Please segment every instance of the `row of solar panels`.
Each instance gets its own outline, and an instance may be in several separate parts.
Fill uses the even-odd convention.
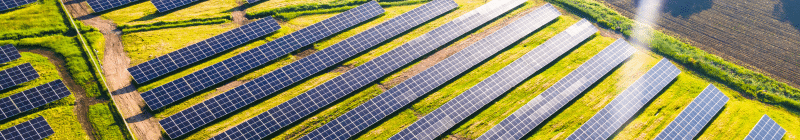
[[[6,10],[20,6],[27,4],[28,4],[38,1],[36,0],[0,0],[0,11],[2,11]]]
[[[135,2],[140,0],[87,0],[87,2],[90,6],[95,12],[99,12],[115,8]],[[151,0],[151,3],[156,7],[159,12],[165,12],[196,2],[201,0]],[[13,5],[15,1],[30,1],[32,2],[37,0],[2,0],[4,4],[9,1],[9,5]],[[247,0],[248,3],[253,3],[257,2],[261,0]]]
[[[0,120],[4,120],[14,116],[68,96],[70,92],[60,79],[12,95],[11,96],[0,99]],[[0,140],[35,140],[42,139],[54,133],[42,116],[37,118],[0,131]],[[11,87],[39,78],[38,74],[34,68],[29,62],[21,65],[9,68],[0,72],[0,90],[4,90]],[[19,52],[13,45],[4,45],[0,47],[0,63],[5,63],[22,58]]]
[[[397,48],[359,67],[284,103],[211,139],[252,139],[262,138],[359,88],[425,54],[431,50],[476,27],[523,2],[523,0],[496,0]],[[528,35],[525,30],[533,31],[561,14],[548,4],[483,40],[470,47],[413,78],[396,87],[377,97],[307,135],[307,139],[343,139],[353,135],[432,89],[470,67],[472,65],[455,66],[466,63],[474,65],[483,60],[480,56],[491,57],[493,51],[482,46],[498,46],[495,51],[516,41],[507,39]],[[379,36],[370,32],[406,15],[412,15],[429,7],[436,7],[440,10],[450,10],[435,4],[449,3],[443,0],[430,3],[418,8],[342,42],[346,44],[350,39],[357,38],[351,42],[368,46],[348,48],[331,47],[282,68],[160,121],[171,138],[179,137],[225,115],[288,86],[355,54],[396,34],[381,34],[384,38],[371,42],[358,42],[371,37],[359,37],[360,35]],[[573,46],[597,31],[588,21],[583,20],[550,40],[529,54],[502,70],[488,79],[403,131],[392,138],[401,139],[427,139],[434,138],[447,129],[518,83],[531,74],[568,50],[570,47],[548,48],[548,46]],[[574,97],[632,54],[635,50],[623,41],[617,41],[564,79],[570,86],[562,86],[549,91],[556,92],[560,91],[568,93],[563,95],[540,96],[544,98],[559,98],[559,102],[539,103],[528,108],[540,108],[544,105],[563,105],[570,100],[563,96]],[[667,61],[662,59],[662,67],[654,67],[660,71],[648,72],[662,75],[644,77],[662,81],[638,80],[639,84],[665,85],[681,72]],[[622,96],[617,104],[637,103],[647,102],[648,96]],[[555,112],[558,108],[547,108],[543,110],[529,109],[527,114],[538,113],[539,123]],[[633,86],[624,93],[654,92],[662,89],[650,86]],[[510,135],[487,133],[486,137],[497,136],[521,136],[527,133],[522,131]],[[516,122],[507,124],[519,124],[520,119],[512,118],[507,119]],[[506,128],[501,124],[498,129],[514,129],[514,125]],[[589,137],[604,134],[587,132]],[[416,91],[411,95],[398,95],[409,91]],[[612,128],[620,123],[613,123],[605,127]],[[635,107],[617,105],[630,110]],[[621,112],[601,112],[597,115]],[[188,95],[182,94],[173,102]],[[169,95],[169,90],[165,90],[162,95]],[[392,103],[385,100],[401,99]],[[158,102],[162,107],[168,103]],[[466,108],[463,104],[474,104]],[[481,100],[474,97],[488,97]],[[532,65],[540,68],[529,69]],[[358,120],[364,118],[373,118],[368,120]],[[150,99],[165,99],[154,97]],[[399,94],[392,94],[394,90]]]
[[[40,116],[36,118],[16,125],[1,131],[0,132],[0,140],[38,140],[43,139],[55,133],[48,123],[43,117]]]

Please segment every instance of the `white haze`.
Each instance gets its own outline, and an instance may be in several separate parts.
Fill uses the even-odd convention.
[[[632,42],[636,45],[645,45],[649,44],[652,34],[652,27],[656,25],[658,20],[660,16],[663,0],[639,0],[639,5],[637,9],[635,20],[638,24],[634,24],[634,29],[631,43]]]

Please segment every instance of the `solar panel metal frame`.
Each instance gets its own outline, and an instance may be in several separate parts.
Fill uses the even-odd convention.
[[[6,63],[21,58],[21,56],[19,52],[13,45],[9,44],[8,44],[0,47],[0,53],[2,53],[0,57],[0,63]]]
[[[134,79],[138,83],[143,83],[168,74],[174,71],[209,58],[212,56],[227,50],[232,49],[245,43],[263,36],[278,30],[281,28],[277,21],[271,17],[267,17],[247,24],[199,42],[161,56],[137,65],[128,69]]]
[[[365,31],[348,38],[327,48],[303,58],[286,66],[280,68],[235,88],[189,108],[176,114],[159,121],[166,129],[171,129],[170,137],[174,136],[178,137],[186,132],[184,129],[191,131],[211,121],[224,116],[255,101],[272,94],[297,82],[309,77],[314,74],[354,56],[359,53],[375,46],[414,27],[434,18],[458,6],[453,0],[439,0],[430,2],[382,23]],[[204,117],[194,116],[194,114],[210,114],[210,116]],[[256,137],[259,135],[247,135],[252,137]]]
[[[38,1],[36,0],[0,0],[0,11],[3,11],[17,7],[27,4],[28,4]]]
[[[376,58],[329,81],[283,103],[279,107],[275,107],[224,132],[218,137],[233,136],[238,136],[242,134],[264,133],[268,135],[285,126],[279,121],[288,121],[288,123],[292,123],[325,106],[332,102],[337,100],[362,87],[426,54],[460,36],[483,24],[509,10],[527,1],[525,0],[495,0],[463,15],[459,18],[445,24]],[[289,112],[291,111],[297,112],[300,117],[296,118],[288,118],[285,120],[276,120],[268,116],[280,112]]]
[[[38,140],[43,139],[55,133],[51,127],[43,117],[40,116],[36,118],[16,125],[1,131],[0,132],[0,140]]]
[[[207,88],[257,67],[265,64],[300,48],[309,45],[326,37],[372,18],[385,12],[376,1],[372,1],[302,29],[274,40],[263,45],[241,53],[223,61],[202,69],[141,94],[140,95],[145,101],[149,108],[156,110],[192,94],[203,90]]]
[[[39,78],[40,75],[39,75],[30,63],[26,63],[21,65],[17,66],[1,71],[0,72],[0,90],[2,90],[11,87]]]
[[[86,0],[86,1],[94,11],[95,12],[100,12],[111,9],[121,6],[129,4],[133,2],[140,1],[138,0]]]
[[[564,31],[556,35],[485,79],[423,117],[390,138],[407,140],[414,139],[434,139],[449,129],[465,119],[507,91],[511,89],[547,65],[554,62],[557,58],[587,39],[598,31],[589,21],[584,19],[571,26]],[[529,14],[519,20],[532,19],[538,15]],[[552,5],[548,4],[542,8],[549,8],[553,11],[557,11]]]
[[[46,104],[60,99],[65,97],[71,94],[67,87],[63,84],[61,80],[56,80],[33,88],[31,89],[20,92],[5,98],[0,99],[0,120],[6,119],[13,116]]]
[[[689,140],[694,138],[711,120],[724,106],[727,102],[730,99],[721,92],[721,91],[711,84],[709,84],[675,119],[663,130],[657,135],[656,140],[673,140],[678,139]]]
[[[483,134],[478,138],[479,140],[500,139],[520,139],[564,106],[599,80],[605,75],[609,73],[616,67],[623,63],[627,59],[637,50],[632,46],[622,39],[619,39],[588,60],[540,94],[535,97],[499,123]]]
[[[370,100],[330,122],[329,122],[300,139],[345,139],[356,134],[382,119],[388,115],[413,101],[417,98],[437,87],[479,63],[537,29],[548,23],[556,18],[561,14],[557,11],[552,11],[553,14],[540,13],[541,19],[536,19],[533,23],[525,22],[518,20],[497,31],[475,43],[454,54],[424,71],[418,74]],[[535,10],[532,14],[538,15]]]
[[[199,1],[201,0],[151,0],[151,3],[157,8],[158,12],[165,12],[181,7],[188,5],[195,2]]]
[[[567,138],[570,140],[579,139],[583,140],[588,139],[606,139],[616,132],[622,125],[649,102],[657,94],[682,72],[665,57],[646,73],[621,93],[613,100],[602,109]]]
[[[765,114],[754,127],[745,138],[744,140],[781,140],[787,131],[778,124],[768,116]]]

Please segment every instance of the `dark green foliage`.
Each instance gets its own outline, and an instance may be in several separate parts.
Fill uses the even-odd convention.
[[[760,73],[747,69],[743,67],[727,61],[715,55],[706,52],[663,33],[656,31],[650,43],[654,51],[710,77],[716,79],[720,82],[751,96],[762,102],[779,105],[794,110],[800,110],[800,90],[790,86],[785,83],[777,81]],[[548,1],[597,21],[600,25],[622,33],[627,36],[631,35],[634,21],[621,15],[612,9],[594,1],[580,0],[546,0]]]

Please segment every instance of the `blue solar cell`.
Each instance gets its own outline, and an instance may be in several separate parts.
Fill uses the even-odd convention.
[[[313,131],[301,139],[346,139],[356,134],[395,111],[408,104],[419,97],[435,88],[506,47],[524,36],[556,18],[561,14],[553,9],[542,8],[535,11],[531,14],[514,22],[507,26],[449,57],[430,68],[390,89],[386,92],[372,99],[332,121]],[[479,9],[478,13],[487,12],[486,9]],[[491,1],[495,4],[504,3],[497,1]]]
[[[121,6],[134,2],[138,0],[87,0],[87,2],[92,9],[96,12],[99,12],[115,8]]]
[[[601,110],[587,122],[583,124],[580,128],[571,134],[567,139],[606,139],[612,135],[617,130],[629,119],[660,91],[668,85],[681,71],[665,58],[663,59],[619,95]]]
[[[33,88],[28,90],[23,91],[5,98],[0,99],[0,104],[14,104],[11,106],[2,106],[0,110],[0,120],[2,120],[18,114],[35,108],[68,96],[70,92],[62,82],[61,80],[56,80]]]
[[[756,125],[745,138],[745,140],[778,140],[782,139],[786,132],[787,131],[783,128],[768,116],[765,113]]]
[[[43,139],[55,133],[54,132],[47,122],[43,117],[40,116],[36,118],[16,125],[1,131],[0,132],[0,140],[38,140]]]
[[[633,54],[636,50],[629,44],[623,40],[619,39],[604,49],[563,78],[540,94],[516,111],[478,138],[482,140],[493,139],[520,139],[554,113],[576,97],[594,83]]]
[[[389,139],[432,139],[437,137],[453,126],[518,84],[548,64],[553,62],[556,58],[562,55],[572,48],[598,31],[588,20],[582,20],[579,22],[553,37],[492,75],[422,118]],[[520,20],[531,20],[543,15],[540,11],[553,11],[549,13],[557,13],[557,10],[552,5],[548,4],[521,18]],[[517,29],[524,26],[516,26]]]
[[[0,46],[0,53],[3,53],[1,54],[0,55],[0,63],[5,63],[21,58],[21,56],[17,49],[12,45],[9,44],[7,45]]]
[[[687,140],[692,139],[702,130],[705,125],[709,123],[714,116],[718,113],[729,99],[728,97],[724,95],[721,91],[712,85],[710,83],[678,116],[678,117],[669,124],[655,139],[660,140],[668,140],[680,139]]]
[[[1,71],[0,72],[0,90],[8,88],[26,82],[30,81],[39,77],[39,75],[38,74],[30,63],[25,63],[25,64],[14,67]]]
[[[164,12],[187,5],[194,2],[198,1],[200,0],[151,0],[152,4],[156,7],[159,12]]]
[[[128,69],[134,79],[138,83],[143,83],[164,75],[181,68],[197,62],[215,54],[231,49],[246,42],[268,34],[281,28],[273,18],[264,18],[242,26],[205,40],[180,49],[163,56],[161,56]],[[244,31],[251,32],[250,34],[244,35]],[[225,42],[229,40],[239,40],[232,42]]]
[[[224,74],[219,74],[215,69],[236,65],[243,71],[249,70],[275,59],[299,48],[311,44],[297,44],[297,36],[304,36],[299,32],[295,32],[235,56],[226,61],[221,62],[193,73],[169,83],[175,83],[171,86],[160,86],[141,94],[147,104],[151,109],[155,110],[160,108],[175,101],[202,90],[241,73],[232,73],[225,75],[227,77],[220,77]],[[321,24],[322,23],[328,23],[338,25],[346,23],[336,22],[324,22],[337,18],[352,19],[358,17],[375,17],[384,11],[378,3],[373,1],[323,21],[311,26],[319,26],[333,33],[339,32],[355,24],[351,24],[338,28],[332,28],[331,25]],[[326,34],[317,38],[307,38],[310,40],[317,41],[333,34]],[[332,64],[334,62],[329,59],[324,59]],[[179,90],[181,89],[191,89],[189,90]],[[280,79],[284,81],[289,79]],[[320,34],[318,33],[309,33],[312,34]],[[366,21],[362,19],[360,22]],[[262,58],[260,59],[252,59],[254,58]],[[145,71],[144,73],[150,73]]]
[[[218,112],[223,110],[216,111],[206,106],[213,102],[233,102],[235,110],[284,88],[326,68],[353,56],[358,53],[374,46],[398,34],[391,34],[378,36],[373,39],[378,41],[370,42],[366,42],[365,37],[371,35],[376,35],[375,33],[379,32],[381,28],[405,31],[411,28],[411,26],[403,28],[397,25],[405,24],[418,25],[437,16],[438,15],[456,7],[455,2],[437,1],[422,6],[411,11],[428,10],[432,12],[419,15],[413,15],[414,17],[423,18],[420,22],[413,23],[407,19],[397,20],[404,17],[409,17],[410,12],[404,14],[374,27],[320,51],[265,75],[257,79],[277,78],[277,81],[270,81],[263,85],[258,85],[257,81],[245,83],[245,84],[222,94],[227,95],[213,98],[193,107],[193,110],[184,110],[187,112],[195,112],[199,110],[208,110],[212,112]],[[303,109],[302,111],[291,111],[291,116],[287,116],[287,118],[295,120],[300,118],[302,113],[311,113],[307,110]],[[310,65],[314,60],[327,59],[334,61],[329,65]],[[191,116],[172,115],[164,120],[176,121],[170,118],[186,118]],[[224,98],[227,97],[239,97],[242,99],[236,99]],[[293,106],[303,103],[296,102]],[[192,113],[184,113],[183,115],[187,115]],[[216,119],[223,116],[215,116]],[[183,124],[189,122],[179,122]],[[226,114],[231,112],[223,112]],[[438,9],[434,11],[430,10]]]
[[[243,70],[249,70],[257,66],[267,63],[267,61],[253,61],[252,59],[243,57],[257,57],[255,58],[270,56],[267,60],[271,60],[288,53],[301,47],[317,41],[332,34],[323,35],[318,38],[305,38],[311,41],[300,44],[295,44],[301,42],[296,40],[301,36],[308,36],[301,33],[309,28],[305,28],[300,31],[290,34],[252,50],[253,54],[238,55],[231,58],[231,61],[224,61],[195,73],[191,74],[185,77],[195,77],[201,81],[212,81],[208,85],[198,86],[192,90],[198,91],[208,87],[221,81],[232,77],[241,73],[234,73],[224,72],[219,75],[218,70],[231,68],[233,66],[238,66]],[[293,63],[288,66],[274,71],[266,76],[257,79],[258,82],[263,78],[269,78],[278,79],[275,81],[269,81],[270,85],[287,86],[293,82],[302,79],[295,73],[296,69],[300,68],[305,66],[298,66],[299,63]],[[343,18],[350,19],[358,17],[373,17],[384,11],[378,3],[373,1],[369,3],[335,16],[334,18]],[[373,44],[365,44],[360,42],[350,41],[339,43],[326,49],[298,61],[308,61],[312,58],[318,57],[322,57],[344,47],[363,45],[375,45]],[[264,93],[259,95],[265,95],[280,89],[264,89],[258,88],[258,90],[242,89],[248,87],[263,87],[260,85],[252,85],[256,82],[251,82],[223,94]],[[184,91],[178,91],[179,93],[162,92],[161,90],[150,90],[154,93],[146,93],[141,95],[146,96],[154,96],[169,97],[176,100],[192,93]],[[153,105],[161,105],[155,109],[171,102],[162,98],[153,98],[157,100],[147,103],[154,109]],[[172,82],[177,82],[176,87],[182,87],[189,86],[189,84],[182,84],[193,81],[187,81],[183,78]],[[226,108],[224,113],[225,114],[248,103],[235,103],[235,108],[231,109]],[[177,137],[186,132],[169,132],[171,137]],[[333,30],[332,33],[342,31],[345,27],[338,29],[334,28],[326,27],[325,30]],[[211,102],[218,99],[228,101],[228,100],[243,101],[239,99],[221,98],[213,98]],[[356,21],[345,26],[348,27],[353,26],[358,23]],[[159,87],[155,89],[164,89],[173,87]],[[316,26],[331,26],[318,23]],[[347,24],[345,23],[335,22],[330,24]],[[278,43],[288,45],[286,46],[277,46]],[[208,77],[196,77],[196,76],[208,75]],[[306,32],[306,34],[320,34],[316,33]],[[176,120],[183,123],[186,120]],[[253,100],[261,98],[256,98],[253,94]],[[338,61],[347,57],[341,57]],[[174,121],[166,119],[162,121]],[[237,59],[246,61],[235,61]],[[202,80],[213,78],[213,80]],[[222,117],[217,115],[215,118]],[[285,43],[287,42],[296,42],[294,43]],[[334,60],[327,59],[333,62]],[[322,66],[323,68],[328,66]]]
[[[23,5],[35,2],[38,0],[0,0],[0,11],[2,11],[17,7]]]

